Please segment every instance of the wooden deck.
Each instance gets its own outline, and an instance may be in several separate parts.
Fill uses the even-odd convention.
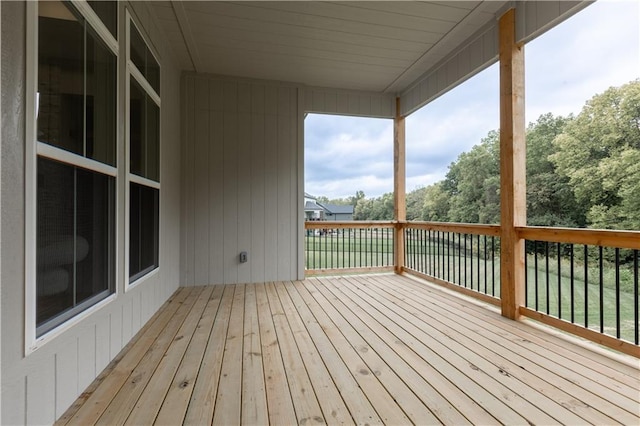
[[[631,361],[625,363],[525,323],[509,321],[490,308],[448,293],[430,284],[394,274],[313,279],[295,282],[181,288],[57,423],[85,424],[268,424],[354,423],[363,424],[499,424],[640,424],[640,372]]]

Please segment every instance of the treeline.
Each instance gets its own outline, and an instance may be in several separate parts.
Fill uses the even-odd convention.
[[[554,116],[550,113],[541,116],[527,127],[527,213],[529,225],[601,228],[606,229],[640,229],[640,79],[619,87],[613,87],[589,100],[577,116]],[[407,194],[407,219],[416,220],[476,223],[500,223],[499,131],[491,131],[480,143],[458,157],[449,167],[445,179],[432,185],[417,189]],[[393,216],[393,193],[388,193],[376,198],[368,198],[359,190],[352,198],[328,201],[337,204],[351,204],[355,206],[354,220],[391,220]]]

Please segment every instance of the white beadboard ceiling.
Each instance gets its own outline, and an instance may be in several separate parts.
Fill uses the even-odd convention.
[[[300,83],[305,85],[390,93],[401,93],[479,30],[497,20],[497,15],[510,1],[443,1],[439,2],[407,1],[300,2],[292,1],[273,2],[269,1],[237,2],[207,1],[152,1],[152,9],[183,69],[207,73]]]

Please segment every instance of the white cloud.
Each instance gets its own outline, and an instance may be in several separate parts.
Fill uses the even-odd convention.
[[[382,193],[393,191],[393,124],[392,120],[374,119],[309,114],[305,121],[305,191],[316,196],[324,195],[330,198],[342,198],[354,195],[356,191],[362,190],[369,196],[376,196]]]
[[[601,0],[591,5],[560,25],[550,30],[525,46],[526,63],[526,116],[527,122],[535,121],[542,113],[550,112],[559,115],[577,114],[590,98],[612,86],[618,86],[640,77],[640,3],[633,1],[605,1]]]

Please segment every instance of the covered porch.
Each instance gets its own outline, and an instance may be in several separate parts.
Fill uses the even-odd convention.
[[[2,424],[306,424],[310,423],[407,424],[639,424],[640,416],[638,256],[640,232],[527,227],[525,192],[524,44],[590,4],[586,1],[520,2],[117,2],[117,38],[83,0],[62,6],[90,18],[117,54],[117,120],[130,121],[130,83],[140,72],[129,56],[131,28],[136,27],[159,61],[162,105],[154,131],[158,137],[157,204],[150,210],[156,222],[151,237],[156,262],[141,280],[127,272],[131,259],[129,174],[131,149],[129,124],[116,127],[117,166],[111,167],[113,211],[110,267],[97,263],[112,275],[104,299],[39,335],[36,326],[36,214],[37,160],[54,156],[71,163],[66,152],[36,139],[38,12],[36,3],[2,3],[3,38],[22,42],[4,44],[3,53],[18,71],[3,70],[3,109],[17,113],[3,115],[2,176],[2,226]],[[500,65],[500,167],[500,226],[406,221],[405,117],[497,61]],[[308,112],[383,118],[394,120],[394,221],[383,222],[304,222],[304,117]],[[571,251],[571,308],[561,312],[550,304],[549,247]],[[528,265],[527,243],[546,248],[546,280],[528,279]],[[633,290],[624,296],[626,315],[621,314],[619,250],[631,251]],[[614,289],[603,286],[603,253],[615,250]],[[574,269],[584,266],[584,310],[574,299]],[[599,263],[599,283],[587,280],[587,261]],[[611,324],[604,317],[604,293],[615,302]],[[324,257],[311,267],[309,252],[314,245]],[[309,241],[307,230],[330,229]],[[600,312],[595,325],[586,310]],[[79,168],[94,164],[82,156]]]
[[[423,280],[388,274],[315,278],[295,281],[180,288],[56,424],[321,424],[439,424],[636,424],[640,419],[638,408],[639,375],[630,358],[606,353],[566,336],[544,330],[528,321],[516,322],[506,319],[489,305],[459,296]]]

